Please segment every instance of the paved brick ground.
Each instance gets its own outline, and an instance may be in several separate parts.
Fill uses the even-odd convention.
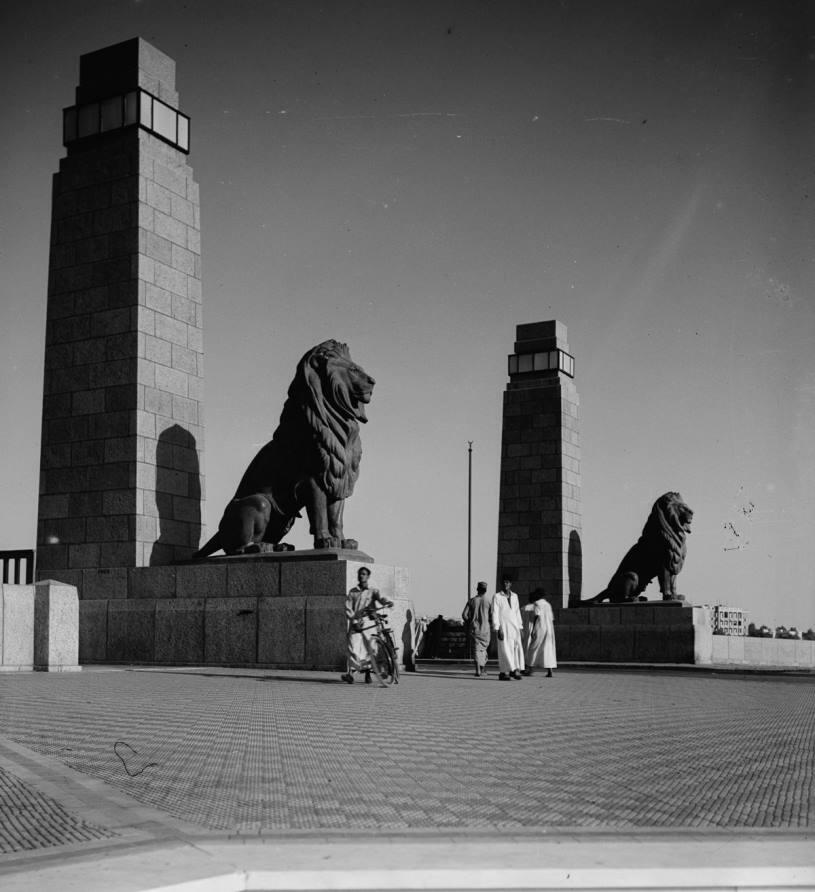
[[[0,855],[72,843],[90,842],[95,840],[115,838],[118,834],[110,829],[95,826],[69,813],[61,803],[37,790],[16,775],[0,767]]]
[[[635,828],[807,828],[815,818],[815,679],[660,672],[558,671],[554,680],[536,676],[519,682],[472,679],[462,671],[408,674],[397,688],[346,686],[332,674],[241,670],[89,670],[63,675],[32,673],[0,675],[0,736],[95,778],[164,814],[213,830],[242,835],[306,829],[403,830],[410,828],[478,829],[587,828],[631,831]],[[44,810],[39,821],[50,832],[59,822]]]

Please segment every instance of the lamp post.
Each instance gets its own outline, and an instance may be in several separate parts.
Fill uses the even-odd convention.
[[[471,577],[471,549],[472,527],[472,449],[473,441],[468,441],[468,522],[467,545],[467,597],[468,603],[472,596]],[[469,633],[469,629],[465,629],[467,636],[467,653],[468,659],[472,659],[473,655],[472,650],[473,646],[471,637]]]
[[[468,441],[468,530],[467,553],[467,596],[468,600],[472,596],[471,577],[471,549],[472,527],[472,449],[473,441]]]

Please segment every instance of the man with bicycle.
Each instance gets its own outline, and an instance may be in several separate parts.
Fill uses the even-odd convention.
[[[372,681],[370,659],[365,644],[362,630],[368,613],[371,609],[388,608],[392,607],[393,603],[381,595],[378,589],[369,587],[368,583],[371,573],[370,568],[362,567],[358,570],[358,584],[350,590],[346,598],[347,638],[347,672],[340,677],[348,684],[354,684],[354,672],[363,672],[365,683],[369,685]]]

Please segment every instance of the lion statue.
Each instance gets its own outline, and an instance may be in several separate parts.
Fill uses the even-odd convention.
[[[358,475],[362,451],[358,425],[367,422],[364,406],[370,402],[375,380],[351,359],[347,345],[328,339],[307,352],[300,360],[272,440],[260,449],[242,477],[234,497],[226,507],[217,532],[192,558],[202,559],[221,549],[229,555],[256,552],[278,544],[305,507],[316,549],[339,547],[358,548],[356,541],[344,538],[343,515],[345,499],[352,494]]]
[[[604,591],[584,603],[599,603],[605,600],[615,603],[635,601],[656,576],[663,600],[679,600],[676,591],[676,578],[683,566],[687,549],[686,542],[694,512],[683,500],[679,492],[667,492],[656,500],[639,539],[626,554]]]

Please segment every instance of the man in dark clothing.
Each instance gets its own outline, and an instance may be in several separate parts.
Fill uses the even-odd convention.
[[[475,670],[475,677],[481,677],[486,674],[487,652],[491,635],[491,619],[492,597],[487,595],[488,588],[486,582],[477,582],[477,594],[469,599],[462,614],[462,618],[467,628],[473,647]]]

